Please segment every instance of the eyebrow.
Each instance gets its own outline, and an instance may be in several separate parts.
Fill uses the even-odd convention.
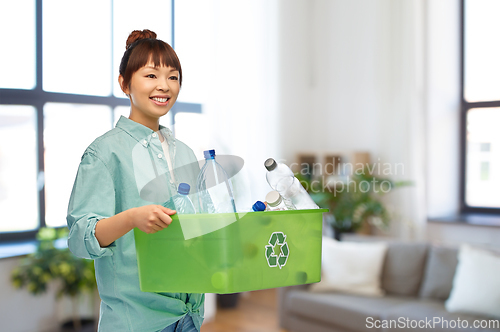
[[[146,66],[146,68],[148,68],[153,69],[158,71],[159,70],[158,67],[152,66]],[[180,71],[176,69],[174,68],[172,68],[174,69],[169,72],[173,72],[175,71],[179,72]]]

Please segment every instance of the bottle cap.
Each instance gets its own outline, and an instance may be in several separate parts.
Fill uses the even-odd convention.
[[[204,151],[204,158],[207,159],[213,159],[215,156],[215,151],[213,148],[212,150],[208,150]]]
[[[270,191],[266,196],[266,200],[271,207],[274,207],[280,204],[282,200],[281,197],[281,195],[276,191]]]
[[[264,165],[268,171],[272,171],[273,170],[277,167],[277,163],[276,162],[273,158],[270,158],[265,161]]]
[[[265,211],[266,207],[264,203],[260,201],[257,201],[252,207],[253,211],[257,211],[255,212],[261,211]]]
[[[178,189],[178,193],[184,195],[188,195],[190,191],[190,185],[186,183],[180,183]]]

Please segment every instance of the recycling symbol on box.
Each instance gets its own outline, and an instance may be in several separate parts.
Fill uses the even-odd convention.
[[[266,249],[265,254],[269,267],[274,267],[278,266],[280,269],[285,266],[289,255],[289,248],[286,242],[286,235],[282,232],[273,232],[270,237],[269,244],[265,246]]]

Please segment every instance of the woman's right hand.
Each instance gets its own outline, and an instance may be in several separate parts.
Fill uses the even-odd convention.
[[[140,207],[134,208],[130,211],[131,213],[131,221],[133,228],[137,227],[142,231],[149,234],[155,233],[169,226],[172,221],[171,215],[173,215],[177,212],[161,205],[147,205]]]

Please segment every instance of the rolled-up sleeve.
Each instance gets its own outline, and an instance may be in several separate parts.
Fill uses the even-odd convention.
[[[93,151],[87,150],[82,158],[73,187],[68,207],[67,222],[69,229],[68,246],[72,253],[78,257],[94,259],[104,256],[108,256],[113,254],[114,243],[107,247],[101,247],[95,235],[95,229],[96,225],[99,220],[113,216],[115,213],[115,190],[112,177],[108,169],[102,160],[97,157]]]

